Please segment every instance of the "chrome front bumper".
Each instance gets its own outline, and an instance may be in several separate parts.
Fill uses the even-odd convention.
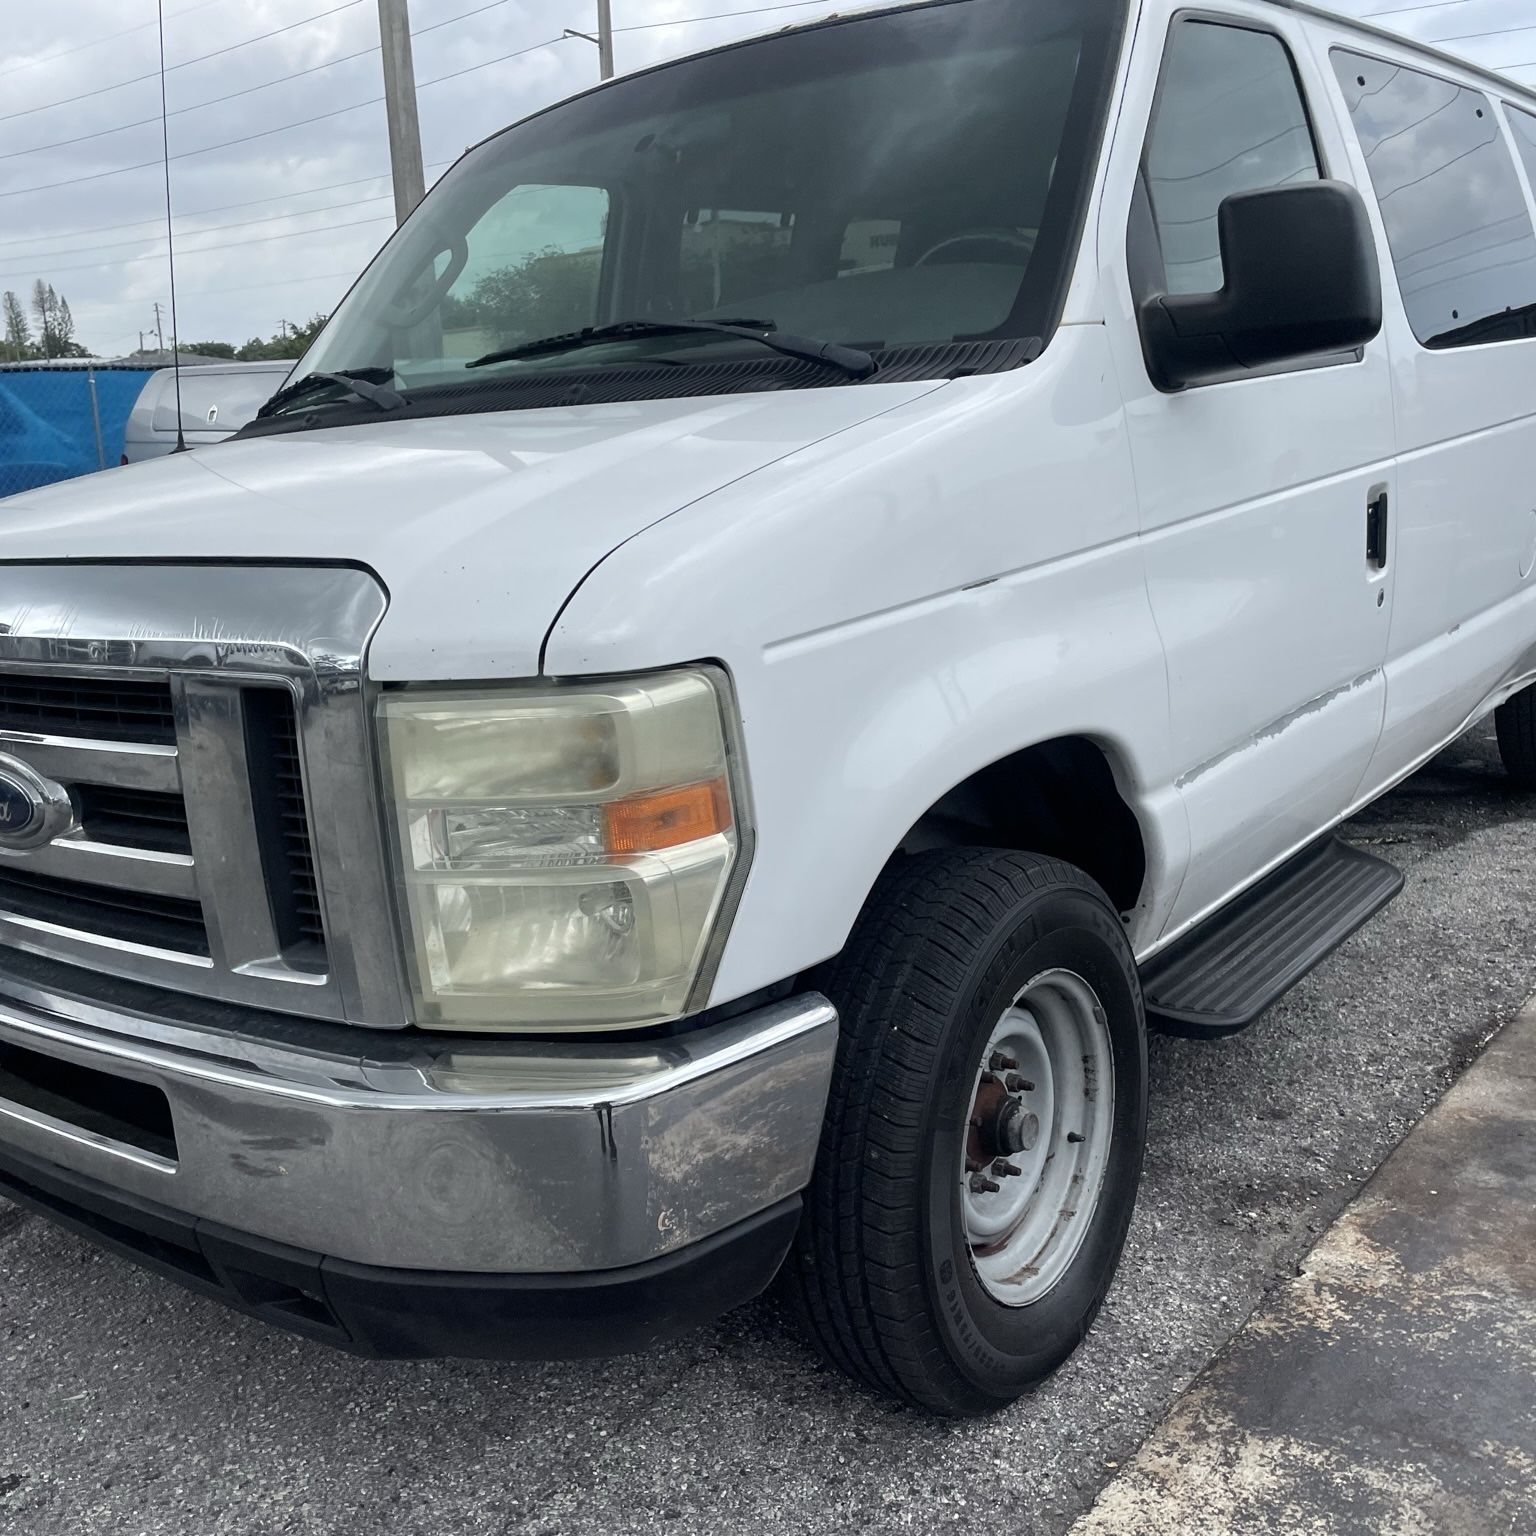
[[[571,1275],[645,1264],[707,1239],[794,1197],[810,1181],[838,1029],[834,1007],[817,994],[802,995],[673,1039],[562,1044],[427,1039],[271,1018],[258,1033],[247,1020],[174,1022],[127,1005],[62,997],[8,978],[0,979],[0,1145],[141,1201],[251,1236],[352,1264],[471,1274]],[[168,1103],[173,1147],[74,1105],[67,1082],[59,1094],[29,1086],[50,1059],[158,1089]],[[112,1083],[88,1078],[111,1104]]]

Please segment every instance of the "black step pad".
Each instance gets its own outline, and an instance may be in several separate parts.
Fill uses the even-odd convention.
[[[1141,973],[1149,1026],[1173,1034],[1209,1039],[1243,1029],[1398,894],[1405,880],[1400,870],[1376,856],[1330,836],[1304,850],[1146,963]]]

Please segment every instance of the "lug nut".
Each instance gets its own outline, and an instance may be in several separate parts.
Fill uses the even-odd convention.
[[[992,1172],[1001,1177],[1016,1177],[1022,1175],[1022,1169],[1016,1165],[1004,1159],[996,1159],[992,1165]]]
[[[965,1163],[967,1172],[972,1174],[980,1172],[984,1169],[986,1165],[984,1161],[973,1157],[967,1156]]]
[[[1005,1086],[1008,1092],[1013,1094],[1033,1092],[1035,1088],[1035,1083],[1012,1071],[1005,1080]]]
[[[974,1173],[970,1179],[970,1188],[973,1193],[978,1194],[990,1192],[997,1192],[1001,1187],[999,1183],[981,1173]]]
[[[1005,1072],[1012,1071],[1018,1067],[1018,1060],[1002,1052],[994,1052],[990,1058],[989,1066],[993,1072]]]

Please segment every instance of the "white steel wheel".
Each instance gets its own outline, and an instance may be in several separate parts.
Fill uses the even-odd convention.
[[[1100,1198],[1114,1133],[1114,1068],[1109,1025],[1098,996],[1082,977],[1066,970],[1052,970],[1035,977],[1022,989],[994,1027],[977,1068],[969,1115],[961,1137],[959,1169],[965,1238],[978,1279],[988,1294],[1002,1305],[1024,1308],[1047,1294],[1076,1260]]]
[[[1102,1305],[1124,1245],[1139,1182],[1146,1123],[1146,1035],[1136,963],[1119,912],[1095,881],[1067,864],[1034,854],[966,848],[927,851],[895,861],[880,878],[843,953],[817,978],[840,1014],[839,1043],[819,1153],[789,1276],[798,1311],[828,1360],[869,1385],[934,1412],[991,1413],[1049,1375],[1078,1347]]]

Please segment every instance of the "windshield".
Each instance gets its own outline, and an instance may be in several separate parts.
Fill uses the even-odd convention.
[[[630,77],[557,106],[497,135],[463,156],[374,261],[292,376],[353,373],[389,382],[409,411],[504,409],[515,404],[870,383],[720,330],[669,333],[659,324],[520,356],[495,356],[553,337],[623,322],[729,321],[862,350],[876,359],[872,382],[1012,366],[1037,352],[1055,325],[1080,230],[1085,193],[1101,132],[1123,0],[955,0],[835,22],[724,49]],[[370,414],[344,380],[315,381],[276,411],[313,425]]]

